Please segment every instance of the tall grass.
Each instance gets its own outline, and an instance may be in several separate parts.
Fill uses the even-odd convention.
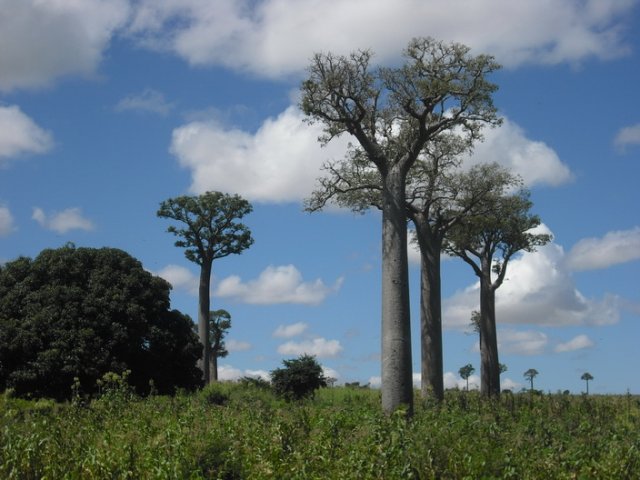
[[[351,479],[514,478],[523,479],[640,478],[640,404],[635,396],[577,397],[562,395],[503,395],[499,402],[485,402],[472,392],[448,392],[444,404],[436,405],[418,400],[414,420],[407,422],[402,414],[385,416],[379,408],[379,391],[366,389],[334,388],[320,390],[313,399],[298,403],[286,403],[274,397],[269,390],[253,385],[220,383],[195,394],[180,394],[174,397],[153,396],[143,399],[133,396],[124,388],[110,390],[95,401],[58,404],[48,401],[31,402],[0,396],[0,478],[15,479]]]

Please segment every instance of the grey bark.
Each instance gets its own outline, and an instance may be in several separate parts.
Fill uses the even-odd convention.
[[[411,217],[415,226],[421,257],[421,296],[420,300],[421,350],[421,395],[426,396],[431,395],[439,401],[444,400],[443,369],[442,321],[441,316],[441,283],[440,264],[442,245],[442,237],[433,233],[427,218],[423,215],[418,214]]]
[[[210,301],[210,286],[212,267],[212,261],[207,261],[203,259],[200,271],[199,291],[198,314],[198,328],[199,340],[203,347],[203,354],[202,358],[199,362],[199,366],[203,372],[203,377],[205,385],[209,384],[211,380],[210,369],[210,360],[211,356],[210,343],[209,323]]]
[[[384,411],[390,413],[403,405],[408,409],[407,414],[411,415],[413,411],[412,363],[407,255],[407,237],[405,205],[405,173],[396,164],[383,178],[382,233],[382,330],[381,334],[382,346],[382,406]]]
[[[499,396],[500,392],[500,377],[496,327],[495,314],[495,293],[496,287],[491,281],[491,267],[490,263],[483,259],[482,264],[482,274],[480,278],[480,340],[481,362],[481,395],[490,397]]]

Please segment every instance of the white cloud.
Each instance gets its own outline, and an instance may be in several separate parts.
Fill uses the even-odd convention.
[[[233,339],[225,340],[226,347],[229,352],[233,352],[246,351],[251,350],[252,346],[249,342],[239,341]]]
[[[618,132],[614,140],[614,145],[619,151],[624,152],[627,146],[640,145],[640,123],[634,125],[623,128]]]
[[[171,264],[165,267],[155,274],[169,282],[175,290],[183,290],[193,295],[197,295],[199,286],[199,278],[188,269],[182,266]]]
[[[501,380],[501,390],[505,390],[507,389],[513,391],[517,391],[523,385],[508,378],[507,378],[503,380]]]
[[[42,87],[49,84],[58,77],[71,74],[92,74],[96,69],[115,31],[127,20],[130,10],[129,2],[125,0],[47,0],[1,0],[0,31],[0,91],[8,91],[18,88]]]
[[[304,282],[301,274],[293,264],[283,266],[269,266],[260,274],[258,278],[244,283],[239,276],[230,276],[220,281],[215,291],[215,295],[224,298],[234,298],[245,303],[265,305],[286,303],[293,304],[318,305],[330,294],[338,291],[342,283],[342,278],[338,279],[333,286],[326,286],[320,278],[312,282]]]
[[[329,367],[323,366],[322,365],[323,374],[325,378],[331,378],[337,380],[339,380],[341,377],[340,373],[334,369]]]
[[[129,111],[146,112],[166,116],[173,109],[174,105],[166,100],[163,94],[156,90],[147,88],[139,94],[130,95],[120,100],[115,107],[115,110],[119,112]]]
[[[48,152],[53,146],[53,138],[51,133],[41,128],[17,106],[0,106],[0,167],[7,159],[24,154],[39,154]]]
[[[306,331],[309,325],[301,321],[293,324],[287,325],[279,325],[275,331],[273,332],[273,336],[279,338],[291,338],[299,335]]]
[[[218,378],[221,380],[237,380],[246,376],[253,378],[259,378],[265,380],[270,381],[270,376],[268,372],[264,370],[243,370],[239,369],[227,364],[223,364],[218,366]]]
[[[232,0],[221,0],[214,3],[207,0],[140,0],[130,29],[144,45],[173,51],[194,65],[221,65],[273,77],[300,72],[307,64],[314,51],[328,51],[344,53],[355,48],[373,48],[381,61],[392,61],[412,36],[422,36],[427,32],[434,37],[466,43],[476,51],[492,53],[504,64],[511,67],[529,63],[556,64],[562,62],[574,63],[590,57],[606,59],[627,53],[628,49],[622,40],[620,24],[636,4],[633,0],[588,0],[584,2],[569,0],[541,0],[534,2],[514,2],[510,0],[477,0],[471,3],[453,4],[447,0],[357,0],[346,2],[339,0],[263,0],[249,4]]]
[[[466,161],[466,165],[470,166],[475,164],[496,162],[508,168],[514,173],[519,174],[523,179],[526,185],[532,186],[541,184],[545,185],[558,186],[571,180],[572,176],[569,168],[563,164],[554,150],[543,142],[528,139],[522,128],[505,117],[504,122],[500,127],[484,130],[485,141],[475,146],[472,157]]]
[[[556,345],[555,351],[560,353],[565,352],[569,352],[592,347],[596,344],[585,334],[582,334],[575,337],[567,342]]]
[[[84,217],[80,208],[69,208],[59,212],[55,212],[48,216],[41,208],[35,207],[33,210],[32,218],[44,228],[55,232],[59,234],[63,234],[72,230],[79,230],[90,231],[95,228],[92,222]]]
[[[524,355],[538,355],[543,353],[548,343],[548,338],[545,333],[537,331],[518,331],[510,329],[503,329],[498,331],[498,340],[500,352],[507,354]]]
[[[445,372],[443,376],[444,389],[456,389],[465,390],[467,387],[467,381],[463,379],[456,374],[452,372]],[[468,380],[469,380],[469,390],[478,390],[480,387],[480,377],[477,375],[471,375]]]
[[[592,270],[606,268],[610,266],[640,259],[640,227],[636,227],[630,230],[609,232],[602,238],[587,238],[580,241],[574,245],[568,254],[566,260],[569,267],[574,270]]]
[[[12,233],[15,229],[14,223],[14,219],[9,208],[4,205],[0,205],[0,237],[5,237]]]
[[[533,324],[551,326],[582,325],[587,324],[594,325],[613,324],[619,320],[620,299],[612,295],[606,295],[600,300],[587,298],[578,291],[566,265],[563,247],[551,241],[547,246],[539,247],[537,252],[525,253],[509,262],[505,283],[496,291],[496,315],[498,324]],[[471,312],[479,309],[479,283],[477,282],[443,301],[443,318],[446,326],[450,328],[468,328]]]
[[[329,358],[337,356],[342,352],[343,348],[338,340],[328,340],[321,337],[320,337],[309,340],[304,340],[300,342],[289,341],[281,345],[277,348],[278,353],[285,355],[297,355],[295,356],[306,354],[316,356],[320,358]]]
[[[249,200],[261,202],[284,202],[297,201],[310,195],[321,172],[321,166],[327,159],[344,157],[348,141],[346,137],[334,140],[326,147],[322,149],[317,140],[321,132],[320,126],[303,123],[304,116],[296,107],[290,107],[277,117],[267,119],[254,134],[235,129],[227,129],[215,122],[192,122],[173,131],[171,151],[178,159],[181,165],[190,169],[192,173],[191,190],[196,193],[212,190],[238,193]]]

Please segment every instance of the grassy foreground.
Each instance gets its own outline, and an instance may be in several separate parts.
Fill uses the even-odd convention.
[[[90,403],[57,404],[47,401],[30,402],[0,395],[0,478],[7,479],[357,479],[477,479],[481,478],[548,479],[613,479],[640,478],[640,402],[633,396],[580,397],[554,395],[504,394],[498,403],[482,402],[474,392],[448,392],[445,404],[438,406],[418,403],[414,419],[407,423],[400,414],[387,417],[380,412],[378,390],[339,388],[321,389],[313,400],[290,405],[274,398],[270,391],[251,385],[223,383],[194,394],[140,399],[117,387]]]

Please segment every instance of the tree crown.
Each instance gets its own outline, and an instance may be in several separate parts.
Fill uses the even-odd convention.
[[[166,230],[180,238],[174,245],[185,249],[185,257],[189,260],[200,265],[205,265],[217,258],[221,258],[233,254],[238,254],[252,245],[253,241],[249,228],[242,223],[237,221],[253,210],[249,202],[237,195],[230,195],[219,192],[207,192],[198,196],[181,196],[163,201],[157,213],[158,217],[172,219],[182,223],[185,227],[171,226]]]

